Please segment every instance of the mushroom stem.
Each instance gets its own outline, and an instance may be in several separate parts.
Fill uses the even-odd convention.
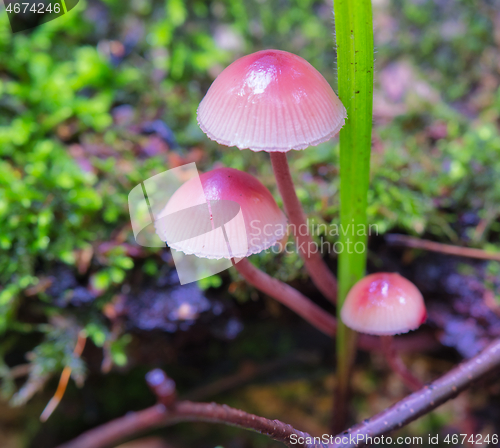
[[[331,315],[298,291],[292,287],[268,275],[253,265],[246,258],[233,265],[236,269],[248,283],[276,300],[292,310],[325,334],[331,337],[335,334],[336,326],[336,319]]]
[[[293,230],[299,252],[304,261],[305,267],[313,282],[323,295],[332,302],[336,304],[337,292],[337,282],[333,273],[331,272],[322,258],[315,243],[311,237],[302,207],[296,193],[290,172],[287,160],[286,153],[278,152],[271,152],[270,157],[278,188],[282,198],[285,210]]]
[[[415,392],[423,388],[423,383],[414,376],[408,369],[396,351],[393,344],[393,336],[381,336],[381,340],[382,350],[389,364],[393,371],[399,375],[404,383],[411,391]]]

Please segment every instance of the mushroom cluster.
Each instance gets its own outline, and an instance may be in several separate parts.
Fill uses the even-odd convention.
[[[310,251],[314,244],[308,230],[304,213],[295,191],[285,153],[293,149],[299,150],[327,141],[338,133],[345,121],[346,110],[324,77],[311,65],[299,56],[280,50],[265,50],[242,57],[227,67],[213,82],[197,111],[198,123],[208,137],[224,145],[269,152],[277,183],[298,249],[310,277],[322,294],[332,302],[336,300],[336,279],[318,251]],[[246,261],[245,257],[269,248],[287,236],[287,222],[270,193],[259,181],[247,173],[228,168],[221,168],[203,174],[183,184],[174,194],[156,219],[155,226],[157,234],[172,248],[185,254],[212,259],[230,259],[235,267],[248,282],[291,308],[322,331],[332,336],[335,326],[335,319],[296,290],[270,277]]]
[[[279,191],[282,197],[286,215],[282,213],[268,189],[250,174],[230,168],[218,168],[190,180],[181,186],[169,200],[155,224],[158,235],[173,249],[209,259],[228,259],[247,282],[291,309],[325,334],[333,336],[336,328],[335,318],[295,289],[262,272],[247,260],[249,256],[268,249],[287,236],[287,218],[310,278],[324,296],[335,303],[336,297],[336,279],[318,251],[306,251],[312,243],[304,213],[295,191],[286,155],[292,149],[301,150],[328,140],[338,133],[346,119],[346,110],[323,76],[306,61],[298,56],[279,50],[265,50],[242,57],[227,67],[215,80],[198,108],[198,123],[208,137],[223,145],[269,153]],[[341,316],[346,325],[359,332],[381,336],[380,343],[392,368],[401,375],[406,384],[413,389],[420,387],[420,382],[409,373],[393,348],[392,335],[416,329],[426,320],[426,311],[422,296],[413,284],[398,274],[379,273],[366,276],[351,289],[341,310]],[[186,204],[199,205],[186,208]]]
[[[221,144],[256,151],[269,152],[279,191],[299,250],[311,279],[325,297],[335,303],[337,286],[335,277],[323,260],[319,252],[309,250],[314,244],[307,229],[307,224],[303,210],[296,194],[285,153],[293,149],[300,150],[329,140],[339,132],[346,119],[346,110],[324,77],[311,65],[301,57],[284,51],[274,50],[263,50],[238,59],[221,72],[209,89],[198,109],[198,123],[207,136]]]

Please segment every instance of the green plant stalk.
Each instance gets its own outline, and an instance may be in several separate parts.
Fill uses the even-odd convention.
[[[371,0],[334,0],[334,6],[338,69],[338,83],[339,97],[348,111],[346,123],[340,132],[340,203],[341,235],[340,240],[343,244],[343,249],[339,256],[338,281],[338,306],[337,353],[337,404],[345,406],[349,389],[349,377],[355,352],[356,334],[342,323],[340,316],[340,310],[349,290],[365,273],[366,264],[368,224],[366,211],[369,175],[372,122],[373,90],[373,65],[374,61],[373,42],[373,25]],[[337,405],[335,414],[346,416],[346,412],[340,413]]]

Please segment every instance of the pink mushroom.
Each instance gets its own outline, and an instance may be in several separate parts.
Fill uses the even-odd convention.
[[[422,295],[416,286],[410,281],[396,273],[377,273],[366,276],[355,284],[349,292],[341,310],[341,318],[347,326],[359,332],[369,334],[382,336],[382,347],[390,365],[401,377],[410,389],[419,390],[423,384],[410,373],[393,348],[392,336],[401,333],[406,333],[419,327],[426,321],[427,315],[426,309]]]
[[[366,276],[353,286],[347,296],[341,311],[342,320],[349,327],[359,332],[377,335],[394,335],[417,329],[426,319],[427,315],[423,297],[415,285],[405,278],[396,273],[377,273]]]
[[[336,298],[336,279],[324,262],[319,252],[310,250],[314,245],[309,233],[300,229],[307,229],[305,217],[294,188],[285,152],[294,149],[304,149],[328,140],[337,134],[345,122],[346,110],[324,77],[303,58],[287,52],[276,50],[264,50],[240,58],[225,69],[215,80],[198,108],[198,122],[201,128],[211,139],[228,146],[236,146],[241,149],[248,148],[252,150],[269,152],[278,187],[300,251],[309,274],[320,291],[333,302]]]
[[[330,336],[334,334],[336,322],[332,316],[293,288],[271,277],[254,266],[244,257],[260,252],[274,245],[286,235],[287,221],[268,189],[250,174],[231,168],[220,168],[203,174],[184,183],[172,196],[155,223],[157,233],[169,246],[186,254],[193,254],[199,257],[232,259],[235,267],[246,281],[291,309],[322,331]],[[223,228],[224,237],[211,231],[218,228]]]
[[[159,235],[171,248],[200,257],[216,259],[238,257],[246,257],[269,248],[285,237],[287,232],[287,221],[268,189],[258,180],[250,174],[231,168],[219,168],[203,174],[184,183],[172,196],[158,217],[156,228]],[[220,226],[228,234],[231,247],[231,254],[227,248],[226,240],[216,233],[209,231]]]
[[[276,50],[264,50],[240,58],[226,68],[213,83],[198,108],[198,121],[201,128],[209,138],[227,146],[235,146],[241,149],[249,148],[254,151],[285,152],[294,149],[300,150],[327,141],[338,133],[344,123],[346,116],[345,108],[323,76],[303,58],[288,52]]]

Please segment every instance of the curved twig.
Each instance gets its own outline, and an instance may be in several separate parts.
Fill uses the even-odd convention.
[[[259,432],[268,436],[289,446],[308,448],[347,448],[361,447],[369,441],[368,437],[380,436],[409,423],[453,398],[483,376],[500,367],[500,339],[497,339],[478,355],[464,362],[437,380],[405,398],[384,411],[343,433],[332,437],[330,444],[316,443],[311,436],[277,420],[270,420],[224,405],[183,401],[175,403],[168,409],[163,403],[138,412],[131,413],[89,431],[70,441],[57,448],[106,448],[120,441],[156,427],[170,425],[184,421],[201,421],[226,424]],[[150,384],[160,400],[165,402],[165,396],[158,394],[158,388],[162,389],[160,384],[151,385],[151,380]],[[165,376],[163,381],[171,381]]]
[[[167,426],[186,421],[199,421],[225,424],[255,431],[265,435],[288,446],[298,447],[304,447],[305,445],[290,443],[291,436],[308,438],[309,434],[296,430],[291,426],[276,420],[271,420],[248,413],[228,406],[211,403],[198,403],[187,401],[181,401],[169,410],[163,405],[159,404],[141,411],[127,414],[122,417],[84,433],[71,441],[59,446],[58,448],[106,448],[112,446],[118,442],[144,431],[161,426]]]
[[[492,342],[489,346],[476,356],[462,363],[435,381],[364,422],[351,428],[348,432],[349,443],[330,444],[328,448],[348,448],[365,446],[368,437],[374,437],[382,435],[401,427],[413,421],[436,408],[445,402],[455,397],[462,391],[469,387],[472,383],[492,371],[500,367],[500,338]],[[340,434],[336,437],[346,436],[344,434]]]

